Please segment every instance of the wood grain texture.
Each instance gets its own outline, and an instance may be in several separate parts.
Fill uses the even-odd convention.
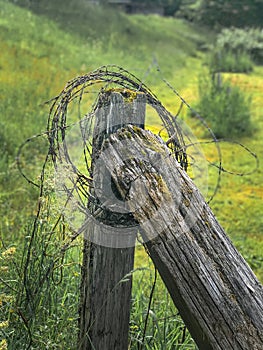
[[[111,133],[116,132],[119,128],[131,123],[138,126],[143,127],[144,123],[146,102],[143,94],[131,94],[127,91],[124,97],[120,92],[110,91],[101,94],[96,114],[96,123],[94,128],[93,141],[92,168],[94,181],[91,191],[96,201],[90,201],[88,211],[94,214],[94,220],[89,220],[89,225],[85,233],[83,256],[79,318],[79,334],[78,349],[84,350],[123,350],[128,349],[128,340],[131,299],[132,278],[130,273],[133,269],[134,263],[134,248],[138,226],[128,211],[118,209],[114,202],[121,203],[116,196],[116,189],[111,183],[111,178],[107,170],[100,161],[102,143],[107,139]],[[111,199],[111,205],[107,204]],[[127,233],[123,236],[123,231]]]
[[[104,162],[122,196],[126,200],[130,210],[139,224],[145,247],[148,251],[186,325],[200,350],[263,350],[263,288],[246,262],[236,249],[218,222],[199,191],[171,154],[169,150],[163,142],[149,132],[135,127],[130,126],[112,135],[104,142],[105,157]],[[127,150],[126,144],[127,138],[134,145]]]

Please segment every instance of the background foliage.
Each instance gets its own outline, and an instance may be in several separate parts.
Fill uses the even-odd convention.
[[[229,81],[223,81],[220,73],[216,73],[206,78],[202,77],[200,78],[199,87],[199,93],[200,99],[196,108],[202,116],[206,116],[206,119],[210,127],[218,138],[234,139],[236,140],[241,138],[245,135],[247,136],[251,135],[252,127],[250,117],[250,111],[251,99],[237,86],[232,86]]]
[[[261,26],[263,21],[263,0],[220,0],[216,1],[208,0],[201,0],[198,8],[196,12],[196,16],[198,21],[210,26],[219,26],[228,27],[232,26],[236,27],[255,26]]]
[[[262,26],[263,16],[263,4],[262,0],[233,0],[235,1],[223,0],[216,1],[210,0],[183,0],[180,6],[179,12],[176,14],[189,20],[203,24],[213,28],[232,27],[253,27]]]
[[[224,28],[217,36],[213,49],[212,60],[211,64],[214,71],[246,72],[249,72],[253,67],[253,62],[259,64],[263,64],[263,30],[259,28],[246,28],[242,29],[233,27],[231,28]]]

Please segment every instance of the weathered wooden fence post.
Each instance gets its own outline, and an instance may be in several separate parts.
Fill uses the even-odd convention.
[[[147,249],[183,319],[200,350],[263,350],[263,288],[246,262],[232,244],[219,224],[197,188],[172,155],[166,145],[151,133],[141,129],[130,126],[111,135],[104,145],[102,157],[123,199],[127,200],[129,208],[140,225],[140,229]],[[127,149],[124,139],[133,145]]]
[[[100,166],[100,156],[102,144],[110,135],[122,127],[131,124],[144,128],[146,99],[144,94],[128,90],[109,90],[101,93],[96,110],[96,116],[93,139],[92,170],[94,180],[91,199],[88,208],[94,219],[90,222],[85,235],[83,257],[81,294],[80,301],[80,319],[79,323],[80,329],[78,349],[107,350],[123,350],[128,349],[128,339],[132,281],[130,273],[133,269],[135,240],[138,226],[133,217],[122,205],[122,201],[112,183],[110,173],[104,168]]]

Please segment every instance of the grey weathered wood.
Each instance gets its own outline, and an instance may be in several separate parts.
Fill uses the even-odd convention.
[[[144,126],[146,100],[143,94],[130,91],[122,91],[122,93],[114,91],[106,91],[101,94],[97,108],[93,139],[92,169],[94,178],[101,181],[94,181],[92,192],[95,198],[100,194],[98,203],[90,201],[89,211],[94,214],[94,220],[90,220],[85,235],[83,257],[79,326],[80,330],[78,348],[84,350],[121,350],[128,349],[128,339],[132,281],[130,273],[133,269],[134,259],[134,249],[137,227],[132,216],[127,212],[122,211],[118,212],[118,208],[113,211],[107,204],[108,198],[118,194],[111,184],[109,174],[106,169],[100,166],[99,158],[103,141],[108,138],[111,133],[115,132],[121,127],[131,123],[140,127]],[[100,205],[104,206],[102,210]]]
[[[183,319],[200,350],[263,350],[263,288],[246,262],[233,245],[216,219],[211,210],[194,184],[169,152],[169,148],[149,132],[133,127],[129,127],[112,136],[103,144],[108,153],[104,160],[121,194],[128,202],[131,211],[140,224],[144,244],[168,289],[171,296]],[[127,150],[123,147],[125,139],[132,140],[134,145]]]

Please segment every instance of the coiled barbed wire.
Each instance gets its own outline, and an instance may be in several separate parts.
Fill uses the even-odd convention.
[[[167,131],[168,138],[172,138],[171,146],[178,161],[184,169],[187,167],[187,155],[185,151],[185,145],[183,133],[176,119],[162,104],[149,88],[134,75],[119,66],[113,65],[103,66],[88,74],[76,78],[70,81],[58,96],[53,99],[53,103],[51,107],[47,126],[47,130],[50,146],[50,154],[52,154],[54,162],[59,155],[59,148],[61,143],[65,139],[66,131],[68,127],[67,114],[69,104],[76,100],[81,103],[84,94],[88,93],[90,86],[101,85],[101,93],[108,88],[120,88],[142,93],[146,96],[146,103],[155,109],[163,124],[163,128]],[[99,96],[98,96],[90,111],[86,116],[86,121],[90,120],[94,117],[95,111],[99,106]],[[85,150],[91,155],[91,151],[89,148]],[[93,132],[85,130],[85,133],[91,134]],[[83,140],[86,145],[87,137]],[[70,162],[70,158],[66,159]]]

